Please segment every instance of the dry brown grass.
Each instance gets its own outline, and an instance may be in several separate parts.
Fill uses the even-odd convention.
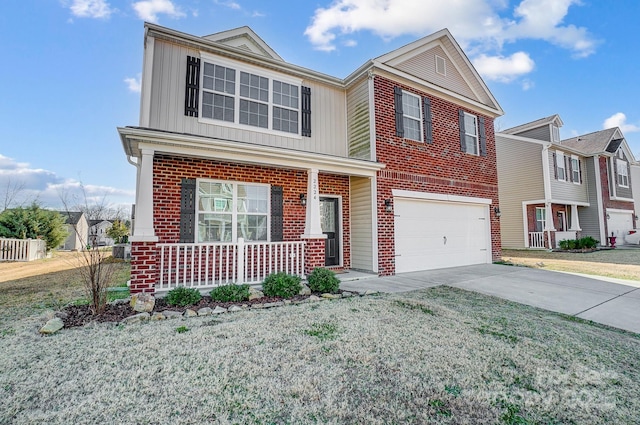
[[[604,250],[587,253],[551,252],[543,250],[503,250],[502,255],[503,260],[519,265],[543,269],[603,276],[621,279],[640,280],[640,249],[618,249],[614,250]]]

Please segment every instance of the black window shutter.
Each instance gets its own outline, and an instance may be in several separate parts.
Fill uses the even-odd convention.
[[[181,182],[181,194],[180,217],[180,228],[179,243],[195,243],[195,206],[196,184],[196,179],[191,179],[183,178]]]
[[[557,181],[558,177],[557,160],[555,151],[552,153],[552,157],[554,172],[554,177]]]
[[[568,157],[566,156],[568,155],[564,155],[565,180],[565,181],[569,181],[569,177],[567,176],[569,168],[569,162],[570,162]]]
[[[271,186],[271,241],[274,242],[283,241],[283,188],[282,186]]]
[[[480,156],[487,156],[486,141],[485,121],[484,117],[479,117],[479,146]]]
[[[581,160],[578,160],[578,164],[579,178],[579,183],[582,183],[582,167]]]
[[[461,109],[459,109],[459,124],[460,138],[461,150],[462,152],[466,152],[465,134],[465,130],[464,111]]]
[[[195,57],[187,56],[186,80],[185,95],[185,115],[187,116],[198,117],[199,89],[199,80],[201,59]]]
[[[569,165],[568,170],[569,178],[567,179],[571,182],[574,182],[573,175],[573,165],[571,157],[568,162]]]
[[[613,177],[614,181],[613,184],[618,185],[618,181],[617,162],[615,158],[611,158],[611,160],[613,164]]]
[[[402,89],[396,85],[394,88],[394,97],[395,115],[396,137],[404,137],[403,111],[402,98]]]
[[[423,97],[423,113],[424,117],[423,118],[424,124],[425,138],[425,142],[430,144],[433,143],[433,138],[432,119],[430,99],[427,97]]]
[[[301,88],[302,114],[302,127],[301,132],[303,137],[311,137],[311,88],[302,86]]]

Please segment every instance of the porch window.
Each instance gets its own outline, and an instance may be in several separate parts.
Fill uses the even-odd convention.
[[[269,186],[267,185],[202,180],[198,182],[198,223],[197,242],[235,242],[239,236],[249,241],[268,241],[269,191]]]
[[[536,215],[535,230],[536,232],[540,232],[544,231],[546,219],[546,209],[544,208],[536,207]]]

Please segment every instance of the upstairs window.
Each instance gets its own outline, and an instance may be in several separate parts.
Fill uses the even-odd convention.
[[[629,178],[628,173],[627,162],[623,160],[617,159],[616,160],[617,182],[618,185],[622,187],[629,187]]]
[[[581,182],[581,167],[580,160],[576,157],[571,156],[571,179],[573,183],[580,184]]]
[[[567,176],[564,153],[558,151],[555,154],[556,177],[558,180],[565,181],[567,180]]]
[[[422,127],[421,122],[422,122],[420,101],[419,97],[403,90],[402,96],[403,118],[404,137],[413,140],[422,141]]]
[[[479,155],[478,136],[478,132],[477,117],[468,113],[464,112],[464,142],[465,140],[464,148],[464,152],[475,155]]]
[[[202,60],[187,56],[187,79],[185,95],[185,115],[199,117],[209,120],[225,122],[230,126],[254,127],[267,131],[281,132],[311,137],[311,90],[293,79],[251,66],[227,59],[203,57]],[[200,76],[202,62],[202,72]]]
[[[560,138],[559,127],[555,125],[552,125],[552,142],[559,142],[560,140]]]
[[[431,103],[428,97],[422,97],[404,90],[397,86],[394,89],[395,125],[395,136],[420,142],[424,141],[429,144],[433,143],[433,128],[431,108]]]

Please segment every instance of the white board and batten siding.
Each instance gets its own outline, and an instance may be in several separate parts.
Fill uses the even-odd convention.
[[[432,194],[399,190],[393,190],[394,224],[395,264],[396,273],[400,273],[488,263],[492,263],[489,207],[491,203],[490,199],[464,197],[449,195]]]
[[[373,210],[375,206],[372,200],[373,198],[372,179],[368,178],[351,176],[350,179],[350,198],[351,258],[351,268],[366,271],[377,271],[374,261],[375,256],[374,249],[375,243],[374,236],[377,230],[373,220],[374,215]]]
[[[225,126],[222,120],[218,126],[215,122],[201,122],[198,118],[185,116],[184,109],[186,70],[186,56],[200,57],[200,51],[195,49],[157,39],[154,46],[149,123],[150,128],[174,132],[257,144],[347,157],[346,124],[344,118],[346,111],[345,93],[343,89],[311,80],[307,80],[302,76],[294,76],[303,80],[302,85],[311,88],[311,137],[288,137],[283,133],[282,135],[242,128]]]
[[[349,87],[346,94],[347,106],[347,133],[349,149],[349,157],[368,160],[371,160],[371,148],[369,92],[369,80],[365,77]]]
[[[524,234],[526,218],[523,211],[523,202],[545,199],[542,157],[542,144],[517,140],[496,134],[496,148],[498,179],[498,188],[501,214],[500,223],[502,248],[525,248]]]

